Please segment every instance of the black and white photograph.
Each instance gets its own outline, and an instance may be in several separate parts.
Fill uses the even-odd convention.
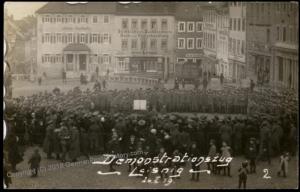
[[[4,71],[3,96],[3,189],[218,189],[299,189],[299,122],[298,118],[299,68],[299,1],[97,1],[93,2],[35,1],[4,1],[3,6],[3,67]]]

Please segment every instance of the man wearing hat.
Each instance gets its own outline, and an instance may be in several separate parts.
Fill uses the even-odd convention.
[[[37,177],[38,173],[38,170],[40,166],[41,156],[38,149],[35,149],[33,154],[31,156],[28,162],[29,165],[30,163],[30,167],[33,172],[31,176],[32,177]]]
[[[248,166],[248,162],[246,161],[244,162],[242,162],[242,166],[240,167],[238,171],[239,177],[239,190],[241,187],[242,184],[243,186],[243,188],[246,189],[247,177],[248,172],[249,172],[247,168]]]
[[[282,138],[283,134],[283,131],[280,125],[280,123],[279,119],[275,119],[272,123],[271,132],[272,152],[273,152],[272,155],[274,156],[279,155],[281,151],[280,146],[280,142]]]
[[[251,136],[249,143],[250,141],[248,148],[247,146],[247,150],[246,154],[248,159],[249,159],[250,163],[250,173],[256,173],[256,160],[257,156],[256,139],[252,137]]]
[[[224,121],[223,125],[221,125],[219,133],[220,133],[221,138],[222,142],[226,142],[229,145],[231,145],[231,135],[232,133],[231,128],[229,124],[229,120],[228,119],[224,119]]]
[[[209,144],[210,146],[208,154],[208,158],[209,156],[212,160],[213,159],[216,157],[217,151],[215,144],[215,140],[211,139]],[[212,171],[212,173],[216,174],[216,164],[215,162],[211,162],[211,161],[207,163],[208,167],[208,169]]]
[[[66,156],[69,151],[70,139],[70,133],[68,128],[66,127],[64,122],[62,123],[61,124],[61,131],[59,132],[60,136],[60,140],[62,149],[62,155],[61,159],[63,163],[64,162],[66,161]]]
[[[78,129],[74,126],[73,125],[70,131],[70,148],[69,155],[72,161],[73,162],[77,161],[77,159],[80,155],[80,142],[79,133]]]
[[[47,155],[47,159],[51,159],[53,157],[51,157],[53,150],[53,132],[54,130],[52,124],[51,124],[47,127],[46,134],[43,144],[43,149],[44,151]]]
[[[99,131],[99,127],[96,121],[98,120],[94,117],[92,119],[92,123],[89,128],[88,132],[90,144],[90,149],[92,154],[96,154],[97,151],[99,146],[99,139],[98,135]]]

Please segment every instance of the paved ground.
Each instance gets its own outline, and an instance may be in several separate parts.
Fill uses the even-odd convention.
[[[238,166],[243,159],[240,157],[233,159],[232,168],[232,177],[209,175],[206,173],[201,173],[199,182],[190,181],[190,176],[188,172],[190,165],[184,168],[181,179],[176,179],[168,186],[166,186],[162,183],[155,184],[151,183],[143,183],[141,178],[128,177],[127,166],[124,165],[117,167],[117,171],[121,171],[121,175],[98,175],[96,171],[108,172],[108,166],[94,165],[81,156],[77,165],[68,163],[63,164],[54,160],[46,160],[43,152],[41,166],[45,170],[36,178],[32,178],[23,172],[29,169],[27,163],[29,155],[33,152],[33,148],[29,148],[25,153],[24,161],[17,166],[19,177],[12,178],[13,183],[10,188],[14,189],[45,188],[55,189],[70,188],[110,188],[108,189],[116,188],[120,189],[135,188],[165,188],[182,189],[186,188],[209,189],[223,189],[227,188],[233,189],[237,188],[238,177],[237,174]],[[264,162],[259,163],[257,169],[257,174],[253,174],[248,176],[247,188],[254,189],[287,189],[292,188],[294,189],[298,187],[298,159],[292,158],[290,162],[288,177],[286,178],[278,178],[276,174],[278,163],[278,158],[272,160],[272,166]],[[268,179],[264,179],[264,169],[268,169],[268,175],[272,178]],[[93,159],[101,160],[101,156],[93,156]],[[206,165],[202,164],[201,169],[206,169]],[[60,165],[64,165],[63,167],[59,168]]]
[[[80,85],[80,82],[75,80],[70,81],[65,84],[63,84],[61,80],[50,80],[48,81],[44,81],[40,87],[38,83],[34,83],[27,81],[13,81],[12,87],[13,87],[12,93],[14,98],[15,97],[22,96],[27,96],[38,93],[41,91],[46,91],[46,89],[49,93],[51,91],[56,87],[60,88],[62,91],[66,91],[72,89],[76,86],[79,86],[82,90],[86,90],[88,88],[92,90],[94,85],[94,83],[90,83],[86,85]],[[107,84],[107,89],[116,89],[121,90],[129,88],[131,89],[146,88],[153,87],[151,86],[150,86],[139,84],[122,83],[109,81]]]

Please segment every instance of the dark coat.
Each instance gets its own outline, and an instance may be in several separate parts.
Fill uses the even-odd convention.
[[[37,168],[39,168],[41,159],[41,157],[39,153],[34,153],[30,158],[28,162],[30,164],[30,168],[32,169]]]

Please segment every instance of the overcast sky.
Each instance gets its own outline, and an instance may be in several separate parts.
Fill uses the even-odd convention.
[[[48,2],[5,2],[5,5],[4,5],[7,10],[10,16],[12,14],[14,18],[14,19],[18,20],[29,15],[33,15],[37,9],[38,10],[41,7],[47,3]]]

